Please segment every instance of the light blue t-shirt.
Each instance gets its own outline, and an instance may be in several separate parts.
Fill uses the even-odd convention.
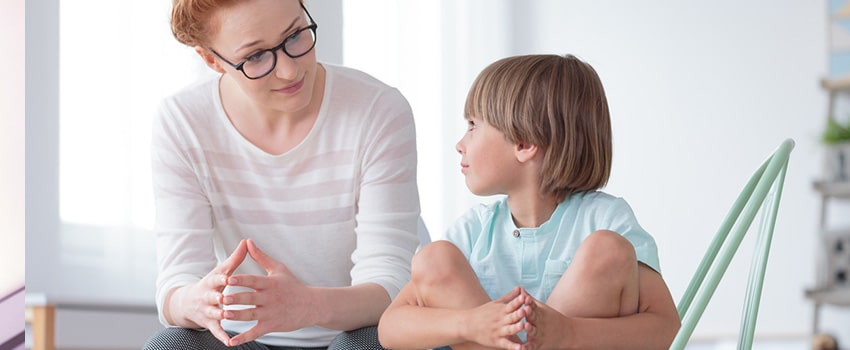
[[[446,239],[452,242],[463,252],[491,299],[499,298],[518,285],[523,286],[533,297],[545,302],[567,268],[584,239],[597,230],[610,230],[621,234],[633,244],[639,261],[660,272],[656,242],[638,223],[632,210],[625,200],[599,191],[572,194],[557,206],[550,219],[537,228],[517,228],[514,223],[505,198],[490,204],[483,204],[473,208],[459,218],[446,234]]]

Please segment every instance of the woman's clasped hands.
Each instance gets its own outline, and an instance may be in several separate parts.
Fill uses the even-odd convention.
[[[313,319],[319,313],[315,312],[320,303],[316,303],[311,288],[300,282],[285,265],[270,257],[257,247],[253,240],[242,240],[234,252],[197,283],[176,290],[171,297],[174,300],[170,304],[183,310],[180,314],[199,327],[208,329],[214,336],[228,346],[234,346],[252,341],[267,333],[295,330],[319,323]],[[220,321],[224,319],[238,321],[258,321],[252,328],[231,338],[222,328]],[[268,273],[264,276],[240,274],[234,275],[236,268],[243,263],[248,255]],[[228,286],[249,288],[253,291],[240,292],[224,295],[224,289]],[[250,306],[247,308],[230,308],[230,306]],[[279,317],[284,314],[288,317]]]

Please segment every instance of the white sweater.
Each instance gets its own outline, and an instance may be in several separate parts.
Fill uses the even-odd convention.
[[[310,286],[336,287],[370,283],[381,285],[393,299],[409,279],[409,264],[418,242],[416,231],[420,208],[416,180],[416,146],[414,122],[410,106],[400,92],[361,72],[347,68],[323,64],[327,71],[325,90],[319,114],[313,128],[303,141],[290,151],[280,155],[269,155],[243,138],[225,115],[219,95],[219,78],[213,79],[191,86],[163,101],[153,127],[152,160],[156,215],[155,229],[159,272],[156,299],[162,323],[169,326],[162,315],[164,298],[170,289],[198,281],[233,251],[241,239],[251,238],[269,255],[286,265],[299,280]],[[292,332],[269,334],[259,339],[265,344],[290,346],[327,346],[338,331],[312,327]],[[236,272],[265,275],[265,271],[248,257]],[[250,328],[254,323],[223,321],[224,329],[241,332]]]

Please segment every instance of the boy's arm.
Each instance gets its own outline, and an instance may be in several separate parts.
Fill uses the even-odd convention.
[[[379,341],[383,347],[395,349],[434,348],[467,342],[474,342],[505,349],[513,348],[519,349],[521,345],[515,336],[523,327],[522,318],[526,316],[519,288],[517,288],[499,299],[473,309],[451,309],[421,306],[417,300],[414,284],[408,283],[382,315],[378,325]]]
[[[612,318],[583,318],[565,317],[553,309],[538,302],[534,303],[530,317],[533,326],[529,332],[529,340],[533,340],[522,349],[556,348],[561,349],[664,349],[669,348],[680,326],[680,322],[676,308],[668,288],[660,274],[643,264],[639,264],[639,312],[628,316]]]

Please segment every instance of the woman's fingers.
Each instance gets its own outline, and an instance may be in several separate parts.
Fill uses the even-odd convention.
[[[259,320],[261,316],[259,314],[259,309],[255,307],[254,308],[240,309],[234,309],[224,310],[223,314],[225,319],[229,320],[240,321],[250,321]]]
[[[259,293],[255,292],[242,292],[225,295],[222,299],[222,305],[262,305]]]
[[[286,266],[273,258],[269,256],[259,248],[253,240],[247,240],[247,251],[250,256],[262,267],[266,270],[268,274],[272,274],[276,272],[282,272],[285,274],[290,274],[290,273]]]
[[[215,272],[230,276],[243,261],[248,254],[247,244],[246,240],[241,240],[239,244],[232,254],[221,264],[214,269]]]
[[[223,315],[224,310],[216,306],[208,306],[204,308],[202,312],[207,319],[212,321],[215,322],[222,320],[224,317],[224,313]]]
[[[214,268],[204,279],[202,283],[208,288],[217,291],[221,291],[228,283],[228,278],[244,260],[247,255],[247,245],[245,240],[242,240],[233,253],[223,262]],[[216,304],[221,301],[216,300]]]
[[[218,322],[212,322],[207,328],[214,336],[224,344],[229,344],[231,340],[230,336],[226,333]]]
[[[257,323],[254,327],[231,338],[229,343],[225,343],[229,346],[235,346],[239,345],[255,340],[267,332],[261,329],[261,323]]]
[[[266,290],[273,287],[274,283],[268,276],[248,275],[241,275],[235,275],[228,277],[227,281],[227,285],[231,286],[235,286],[244,287],[252,289],[256,291],[261,291]]]

